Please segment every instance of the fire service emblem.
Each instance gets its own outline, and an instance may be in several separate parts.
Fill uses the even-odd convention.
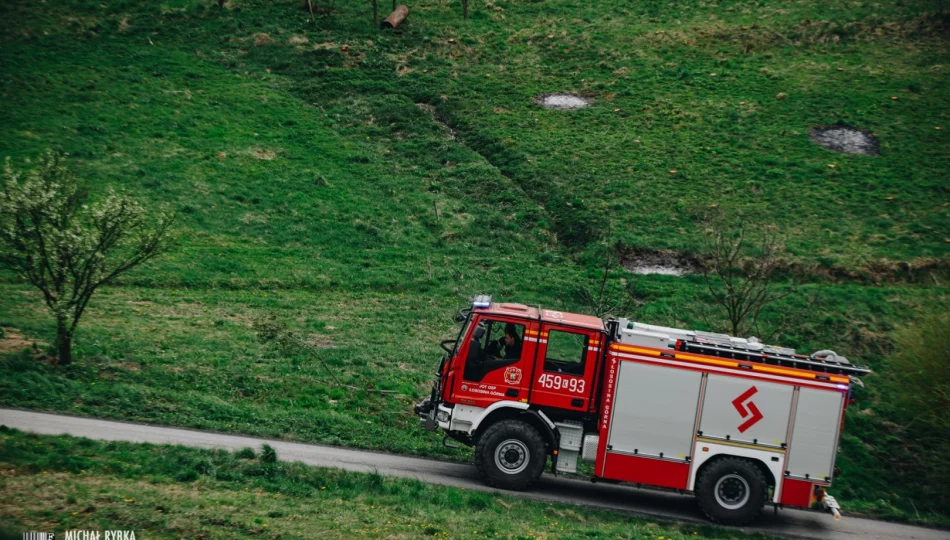
[[[505,370],[504,377],[506,383],[511,384],[517,384],[521,382],[522,378],[522,369],[515,367],[510,367]]]

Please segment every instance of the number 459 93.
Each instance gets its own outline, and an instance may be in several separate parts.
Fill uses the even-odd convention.
[[[554,375],[545,373],[541,375],[537,382],[542,388],[557,390],[567,390],[571,392],[583,393],[585,389],[585,384],[587,382],[583,379],[563,377],[559,375]]]

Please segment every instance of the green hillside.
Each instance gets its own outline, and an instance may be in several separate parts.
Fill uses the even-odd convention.
[[[0,152],[19,168],[48,147],[70,153],[70,165],[96,195],[114,185],[152,203],[170,203],[179,213],[180,241],[174,250],[96,294],[76,336],[76,365],[50,368],[21,346],[53,341],[54,327],[37,293],[10,275],[0,275],[0,327],[4,327],[0,404],[273,436],[469,460],[419,428],[410,404],[426,393],[440,352],[436,341],[453,336],[452,314],[474,293],[491,292],[496,298],[587,311],[582,292],[594,286],[607,242],[627,255],[663,250],[691,258],[702,252],[700,216],[712,207],[742,215],[789,238],[787,265],[804,285],[763,314],[764,334],[783,328],[781,343],[806,350],[831,348],[877,370],[850,411],[834,492],[847,508],[902,519],[947,523],[945,445],[907,425],[888,385],[893,330],[948,305],[950,252],[950,59],[947,21],[936,2],[869,3],[769,2],[474,1],[471,19],[462,21],[456,2],[423,0],[411,5],[407,25],[392,33],[371,28],[369,3],[320,2],[313,23],[302,2],[231,1],[221,10],[214,1],[36,3],[17,0],[0,5]],[[651,323],[706,328],[718,326],[701,276],[634,276],[615,267],[610,287],[634,298],[632,317]],[[347,387],[337,387],[319,360],[309,356],[283,357],[255,340],[251,320],[275,312],[304,335]],[[832,153],[808,138],[813,126],[846,124],[875,133],[881,146],[878,156]],[[574,111],[542,109],[536,96],[570,91],[593,99],[589,107]]]

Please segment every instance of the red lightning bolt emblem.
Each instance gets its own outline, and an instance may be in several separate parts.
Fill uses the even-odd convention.
[[[738,432],[743,433],[764,417],[754,403],[750,401],[748,403],[744,403],[757,393],[757,388],[754,385],[731,402],[745,422],[738,426]]]

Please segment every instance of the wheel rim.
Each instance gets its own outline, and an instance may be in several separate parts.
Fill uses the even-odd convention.
[[[714,489],[715,498],[718,504],[724,508],[732,510],[743,507],[748,501],[750,497],[750,487],[746,479],[735,473],[722,476],[716,483]]]
[[[504,441],[496,447],[495,456],[495,463],[499,470],[507,474],[517,474],[525,470],[529,463],[529,452],[526,444],[519,440],[515,439],[509,439]]]

